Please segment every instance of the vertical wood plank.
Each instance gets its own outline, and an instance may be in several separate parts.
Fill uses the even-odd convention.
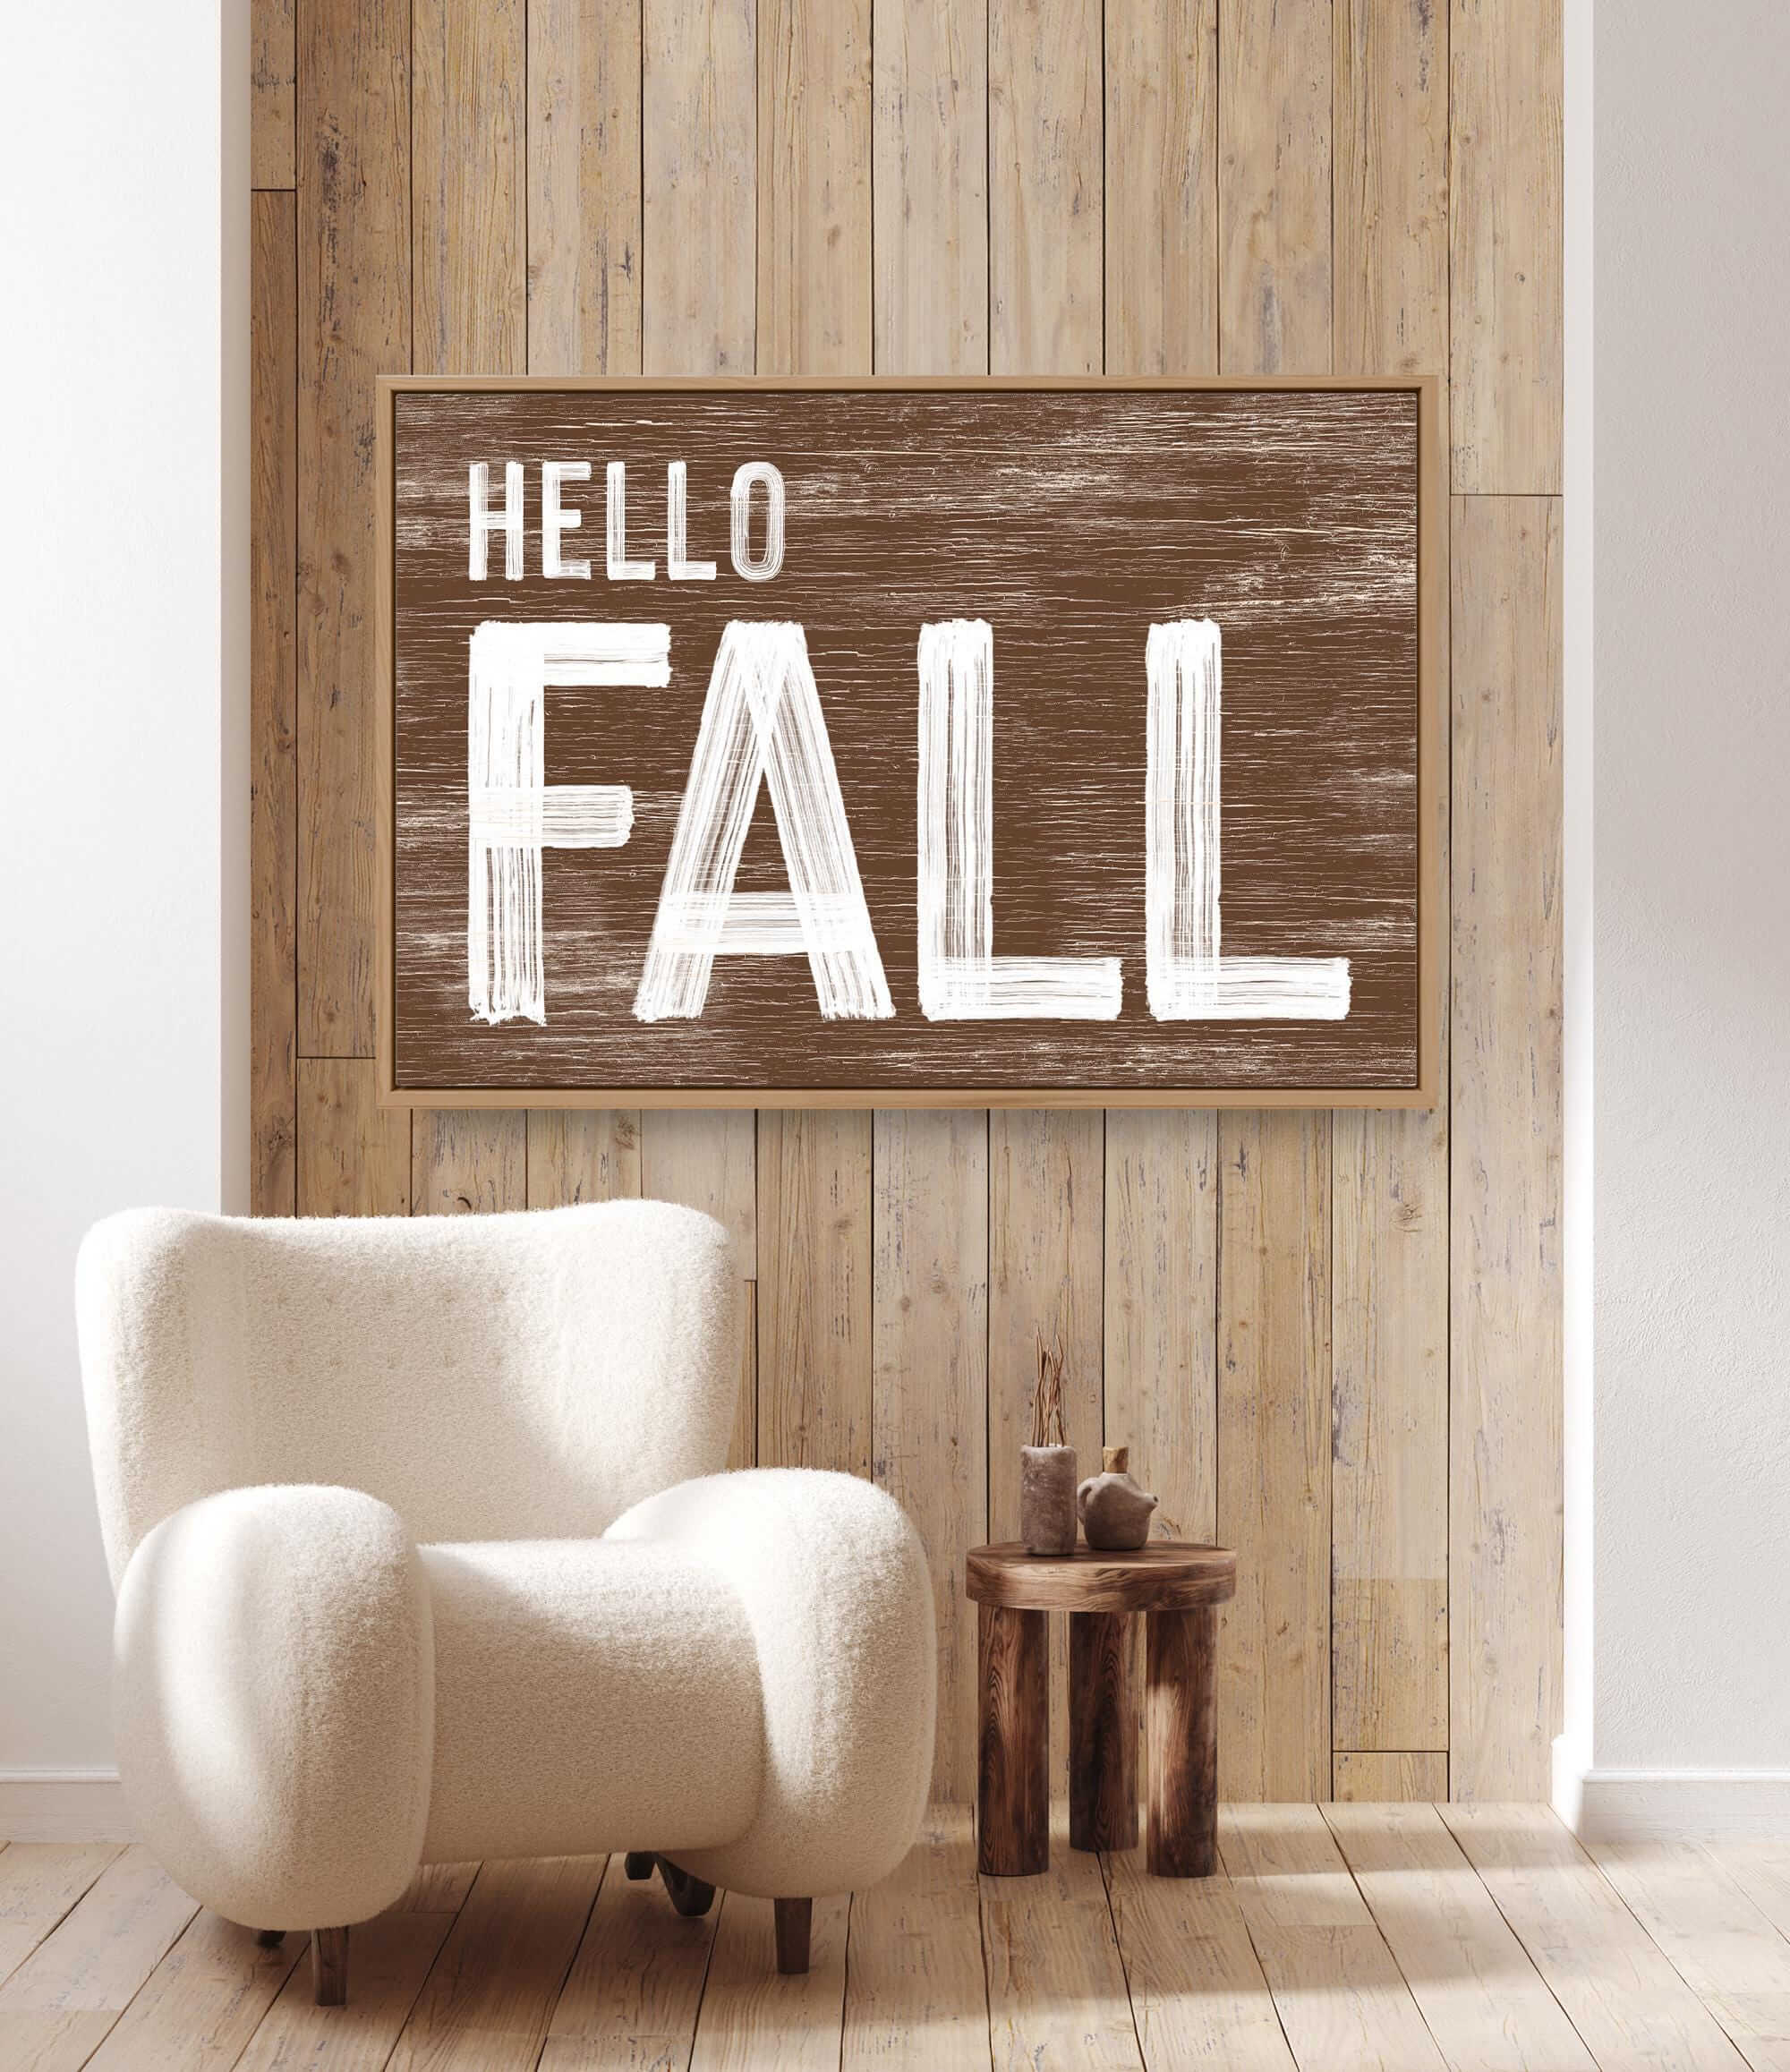
[[[1104,354],[1102,13],[1099,0],[990,0],[988,24],[990,344],[992,371],[998,373],[1097,374]]]
[[[644,0],[643,21],[643,363],[645,372],[686,375],[751,373],[755,354],[756,70],[754,0]],[[733,1237],[740,1277],[754,1283],[757,1272],[755,1118],[750,1111],[648,1111],[642,1117],[643,1187],[648,1196],[700,1207],[726,1224]],[[755,1286],[747,1304],[740,1394],[729,1465],[750,1465],[757,1451]]]
[[[1132,1471],[1160,1500],[1151,1527],[1155,1536],[1210,1541],[1216,1533],[1216,1294],[1218,1186],[1215,1115],[1212,1112],[1114,1110],[1105,1114],[1104,1326],[1104,1443],[1130,1445]]]
[[[901,1502],[926,1546],[940,1647],[933,1794],[941,1802],[968,1803],[976,1784],[976,1620],[962,1590],[966,1550],[987,1537],[988,1117],[983,1112],[887,1110],[874,1116],[874,1462],[876,1479]],[[876,0],[873,58],[875,369],[885,373],[979,373],[987,371],[987,23],[985,0]]]
[[[1453,487],[1462,492],[1550,493],[1561,487],[1563,348],[1563,37],[1561,0],[1453,0],[1451,23],[1451,119],[1453,176],[1451,208]]]
[[[411,1113],[378,1106],[376,1067],[371,1059],[301,1059],[298,1067],[297,1209],[301,1215],[408,1215],[411,1204]]]
[[[1218,1437],[1218,1537],[1239,1550],[1239,1595],[1223,1611],[1219,1649],[1220,1794],[1239,1799],[1317,1798],[1329,1788],[1330,1343],[1330,1126],[1324,1113],[1225,1112],[1218,1120],[1220,1187]],[[1220,369],[1226,374],[1328,373],[1332,352],[1332,11],[1330,0],[1285,0],[1274,7],[1220,7],[1219,121]]]
[[[1318,1111],[1226,1112],[1220,1122],[1223,1157],[1220,1186],[1219,1539],[1238,1550],[1238,1594],[1223,1609],[1218,1652],[1220,1797],[1240,1800],[1318,1799],[1329,1789],[1332,1746],[1329,1727],[1330,1438],[1329,1337],[1330,1116]]]
[[[866,1112],[766,1111],[760,1118],[758,1141],[760,1258],[758,1280],[758,1460],[761,1464],[808,1466],[869,1476],[873,1446],[872,1204],[872,1121]]]
[[[682,1110],[648,1110],[642,1115],[642,1190],[649,1198],[682,1203],[714,1216],[726,1226],[732,1240],[737,1270],[744,1281],[756,1278],[757,1245],[754,1112]]]
[[[418,372],[518,373],[525,368],[525,55],[523,0],[414,0],[413,13],[413,363]]]
[[[1385,1752],[1337,1750],[1334,1757],[1331,1798],[1338,1802],[1390,1803],[1409,1802],[1436,1803],[1447,1798],[1448,1761],[1445,1751]]]
[[[536,1111],[527,1114],[526,1181],[528,1208],[547,1208],[639,1196],[642,1190],[639,1118],[633,1111]]]
[[[528,362],[531,373],[626,374],[641,371],[641,170],[642,0],[528,0],[527,115]]]
[[[299,1050],[302,1057],[372,1057],[375,1045],[375,872],[373,620],[375,569],[374,377],[411,366],[410,187],[410,0],[308,0],[299,24],[299,587],[297,698],[299,803]]]
[[[1015,1537],[1019,1524],[1019,1448],[1029,1441],[1038,1334],[1049,1343],[1060,1334],[1066,1354],[1064,1389],[1068,1439],[1096,1468],[1103,1427],[1102,1360],[1103,1116],[1099,1111],[993,1111],[990,1119],[990,1526],[996,1539]]]
[[[526,59],[523,0],[415,0],[413,72],[414,362],[418,372],[520,373],[526,367],[526,130],[524,110]],[[522,1111],[416,1111],[412,1135],[413,1213],[493,1212],[525,1207],[527,1128]]]
[[[1448,1739],[1448,1130],[1446,1107],[1424,1114],[1341,1111],[1334,1116],[1332,1724],[1336,1746],[1350,1750],[1442,1749]]]
[[[873,183],[875,371],[882,373],[983,373],[988,371],[988,28],[987,0],[876,0],[873,58],[874,123]]]
[[[1454,900],[1452,968],[1453,1081],[1450,1572],[1451,1790],[1460,1799],[1541,1799],[1549,1789],[1551,1742],[1560,1725],[1562,1586],[1562,1003],[1561,523],[1556,500],[1466,498],[1453,504],[1452,571]]]
[[[1447,16],[1432,0],[1334,0],[1334,362],[1338,374],[1447,374],[1449,311]]]
[[[760,0],[758,16],[757,371],[762,373],[858,374],[870,372],[872,328],[871,212],[871,0]]]
[[[251,200],[251,1207],[256,1215],[294,1215],[296,1206],[297,965],[294,906],[297,893],[298,788],[295,744],[297,560],[297,201],[291,192],[257,192]]]
[[[642,0],[533,0],[527,10],[527,361],[530,373],[624,374],[641,371],[641,213]],[[526,1163],[529,1207],[547,1207],[641,1193],[640,1122],[638,1111],[580,1111],[529,1113]]]
[[[1217,1121],[1214,1112],[1112,1110],[1106,1114],[1104,1232],[1104,1441],[1131,1445],[1133,1471],[1159,1498],[1154,1533],[1206,1540],[1216,1536]],[[1105,371],[1196,376],[1218,369],[1218,9],[1215,0],[1110,0],[1105,11]],[[1141,1691],[1143,1621],[1133,1621],[1131,1675]],[[1139,1791],[1148,1791],[1147,1735],[1139,1708]]]
[[[420,1215],[493,1213],[527,1207],[526,1116],[523,1111],[418,1109],[412,1116],[412,1213]]]
[[[644,14],[644,184],[643,364],[648,374],[749,374],[754,371],[755,328],[756,81],[754,0],[645,0]]]
[[[967,1549],[987,1539],[988,1118],[981,1111],[879,1111],[874,1123],[874,1469],[876,1480],[903,1505],[925,1547],[933,1584],[939,1646],[939,1684],[933,1791],[942,1803],[966,1803],[973,1797],[976,1771],[976,1620],[963,1588]]]
[[[1331,362],[1332,15],[1330,0],[1279,0],[1277,4],[1220,7],[1219,108],[1220,365],[1225,373],[1308,374],[1329,372]]]
[[[1334,1117],[1333,1474],[1333,1734],[1339,1750],[1356,1752],[1444,1749],[1447,1739],[1447,1545],[1448,1119],[1445,1100],[1435,1112],[1345,1111]],[[1446,372],[1448,362],[1446,20],[1428,0],[1335,0],[1335,360],[1339,373]],[[1449,799],[1442,789],[1419,803],[1446,851]]]
[[[1192,375],[1215,373],[1218,364],[1217,170],[1218,0],[1107,0],[1105,13],[1105,370],[1110,373]]]
[[[742,1310],[742,1359],[739,1395],[727,1465],[731,1468],[753,1465],[756,1455],[757,1407],[757,1324],[756,1316],[757,1217],[754,1113],[750,1111],[647,1110],[642,1115],[642,1192],[650,1198],[683,1203],[714,1216],[727,1227],[732,1240],[736,1270],[748,1291]]]
[[[1019,1447],[1029,1441],[1039,1332],[1049,1344],[1060,1334],[1065,1352],[1064,1410],[1067,1441],[1077,1449],[1082,1473],[1097,1471],[1104,1426],[1103,1358],[1104,1116],[1099,1111],[1028,1111],[1001,1109],[991,1112],[989,1133],[989,1520],[993,1539],[1012,1539],[1019,1532]],[[1068,1789],[1067,1633],[1063,1621],[1052,1622],[1050,1791],[1059,1796]]]
[[[1104,360],[1102,11],[1096,0],[991,0],[988,22],[990,371],[997,374],[1097,372]],[[1103,1428],[1104,1117],[1098,1113],[998,1109],[990,1114],[989,1520],[996,1538],[1018,1533],[1019,1446],[1029,1436],[1038,1333],[1064,1342],[1066,1436],[1092,1469],[1097,1462]],[[1052,1635],[1052,1790],[1067,1789],[1066,1634],[1058,1621]]]
[[[297,42],[294,0],[251,0],[250,13],[251,56],[251,185],[257,190],[290,190],[295,186],[296,67]]]
[[[758,13],[757,364],[761,372],[867,373],[872,362],[870,0],[762,0]],[[759,1122],[758,1458],[763,1463],[811,1465],[869,1475],[872,1463],[872,1127],[869,1113],[834,1111],[765,1113]]]

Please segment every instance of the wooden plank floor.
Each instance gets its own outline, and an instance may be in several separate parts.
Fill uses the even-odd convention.
[[[813,1970],[801,1980],[774,1974],[770,1903],[723,1893],[706,1922],[680,1920],[658,1887],[626,1883],[618,1858],[440,1867],[421,1876],[396,1908],[354,1935],[348,2008],[315,2008],[298,1938],[274,1952],[186,1900],[138,1847],[0,1844],[0,2072],[537,2072],[914,2067],[916,2072],[1165,2071],[1196,2063],[1277,2071],[1649,2072],[1790,2068],[1790,1841],[1581,1847],[1543,1808],[1350,1804],[1229,1807],[1221,1820],[1222,1874],[1197,1883],[1149,1879],[1138,1853],[1100,1858],[1069,1852],[1059,1817],[1050,1872],[1032,1880],[978,1880],[969,1815],[941,1807],[902,1869],[875,1891],[816,1904]]]

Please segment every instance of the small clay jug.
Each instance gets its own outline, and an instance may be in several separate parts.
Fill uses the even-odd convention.
[[[1076,1508],[1089,1548],[1107,1551],[1128,1551],[1143,1548],[1149,1536],[1151,1516],[1158,1502],[1155,1496],[1138,1488],[1129,1471],[1129,1447],[1121,1445],[1103,1448],[1103,1472],[1082,1480],[1077,1491]]]

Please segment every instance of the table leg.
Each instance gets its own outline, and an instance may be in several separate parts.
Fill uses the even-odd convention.
[[[1132,1848],[1138,1839],[1137,1767],[1137,1722],[1130,1659],[1131,1620],[1126,1613],[1070,1613],[1070,1837],[1071,1846],[1088,1851]]]
[[[1040,1873],[1049,1866],[1048,1756],[1048,1615],[1043,1610],[1018,1610],[984,1603],[979,1606],[979,1659],[978,1868],[983,1873],[1002,1876]]]
[[[1147,1613],[1146,1710],[1149,1777],[1147,1868],[1153,1875],[1204,1878],[1215,1870],[1216,1771],[1215,1679],[1215,1607]]]

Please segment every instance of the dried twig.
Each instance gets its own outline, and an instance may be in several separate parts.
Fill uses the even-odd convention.
[[[1033,1406],[1032,1445],[1037,1446],[1066,1445],[1063,1402],[1063,1371],[1066,1357],[1060,1334],[1048,1348],[1040,1332],[1037,1335],[1037,1380]]]

